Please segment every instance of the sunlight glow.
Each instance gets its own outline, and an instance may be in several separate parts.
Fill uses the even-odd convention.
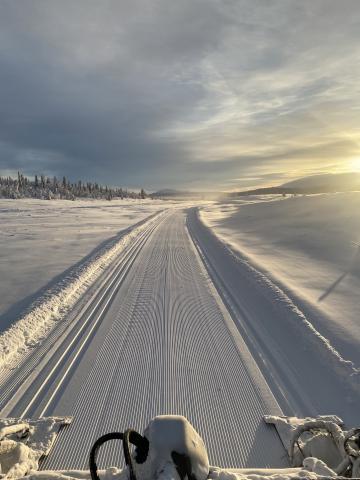
[[[350,160],[350,171],[359,171],[360,173],[360,156],[355,158],[354,158]]]

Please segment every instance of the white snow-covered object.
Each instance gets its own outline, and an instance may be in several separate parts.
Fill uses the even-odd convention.
[[[281,416],[265,415],[264,420],[266,423],[274,425],[287,452],[291,457],[291,442],[294,435],[298,428],[311,421],[324,421],[331,422],[339,426],[343,425],[342,419],[335,415],[322,416],[312,417],[300,418],[293,416]]]
[[[346,480],[341,477],[337,477],[335,473],[328,469],[326,475],[323,471],[320,473],[311,469],[300,468],[276,469],[227,469],[211,467],[208,478],[208,480],[332,480],[334,477],[337,480]],[[27,476],[25,480],[91,480],[90,472],[86,470],[63,470],[61,471],[48,471],[32,472],[31,475]],[[109,469],[97,471],[101,480],[128,480],[128,469],[120,470],[116,468],[107,468]],[[318,461],[317,467],[319,470],[319,464],[323,462]]]
[[[145,457],[139,461],[139,452],[136,448],[131,455],[131,463],[135,480],[307,480],[344,479],[320,459],[312,457],[305,458],[299,467],[272,469],[254,468],[227,469],[210,466],[204,442],[190,423],[182,416],[157,416],[151,421],[145,431],[141,441],[149,442]],[[0,476],[4,480],[10,480],[22,478],[29,480],[92,480],[92,473],[88,470],[37,471],[39,457],[48,453],[58,429],[63,424],[72,421],[67,418],[48,418],[32,422],[5,421],[0,427],[0,442],[12,441],[18,444],[18,457],[15,464],[7,465],[7,472]],[[286,417],[267,417],[267,422],[283,426],[283,438],[288,440],[287,449],[291,451],[291,442],[294,442],[295,432],[305,431],[309,422],[314,422],[314,419],[308,419],[305,423],[295,417],[286,422]],[[129,466],[123,470],[113,467],[95,472],[100,480],[129,480],[132,474]],[[284,435],[286,423],[291,434]],[[343,436],[351,435],[355,430],[353,430]],[[329,420],[317,420],[324,423]],[[352,454],[354,450],[347,452]]]
[[[264,416],[265,422],[274,424],[278,432],[284,446],[288,453],[292,467],[307,466],[310,458],[320,460],[325,465],[339,475],[351,476],[351,478],[356,478],[360,477],[360,429],[356,428],[346,431],[342,429],[343,422],[338,416],[319,416],[315,418],[303,418],[280,416]]]
[[[38,469],[38,463],[40,458],[48,454],[54,442],[59,429],[64,425],[71,423],[71,417],[48,417],[35,420],[31,420],[25,421],[21,419],[12,418],[0,419],[0,478],[8,480],[20,478]]]
[[[203,440],[185,417],[174,415],[162,415],[154,418],[149,424],[144,433],[149,442],[149,449],[146,461],[140,464],[134,461],[135,474],[138,480],[167,480],[178,479],[182,480],[186,477],[190,480],[206,480],[209,473],[209,462],[207,452]]]

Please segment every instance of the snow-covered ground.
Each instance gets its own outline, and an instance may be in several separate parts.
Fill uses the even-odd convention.
[[[263,421],[263,415],[283,421],[278,415],[338,413],[351,425],[357,422],[358,367],[360,334],[357,318],[357,301],[360,284],[360,222],[355,215],[360,206],[360,193],[289,198],[255,197],[224,203],[202,203],[127,200],[123,201],[74,201],[0,200],[0,415],[20,418],[0,421],[0,437],[20,421],[20,433],[2,441],[0,456],[1,470],[17,479],[30,472],[32,480],[88,480],[91,474],[85,469],[91,445],[100,434],[135,424],[142,429],[153,415],[168,413],[185,413],[204,435],[212,463],[224,466],[255,467],[234,470],[212,467],[207,478],[211,480],[258,480],[270,477],[282,480],[300,477],[318,479],[335,476],[330,464],[318,460],[315,454],[287,469],[285,444]],[[42,467],[45,471],[37,471],[39,458],[49,450],[59,426],[69,413],[75,420],[61,434]],[[126,480],[128,471],[112,467],[99,473],[101,479]],[[47,436],[31,443],[22,432],[36,433],[38,426]],[[116,451],[109,456],[105,466],[118,465]],[[37,422],[21,420],[49,415],[62,415]],[[197,207],[206,226],[197,218]],[[271,279],[266,283],[258,271]],[[229,243],[234,255],[221,242]]]
[[[94,295],[74,316],[70,314],[60,322],[54,322],[47,336],[32,342],[24,356],[21,352],[16,368],[0,370],[0,416],[32,418],[65,413],[74,417],[71,429],[64,430],[43,469],[86,468],[91,445],[103,432],[125,430],[129,425],[142,431],[150,419],[156,415],[171,413],[185,415],[205,439],[212,463],[222,466],[287,466],[282,446],[276,435],[262,420],[263,414],[280,415],[281,409],[215,290],[195,249],[186,227],[187,212],[182,209],[171,209],[147,222],[130,245],[125,256],[121,250],[115,263],[108,268],[109,278],[95,283]],[[117,448],[106,461],[106,465],[118,465]]]
[[[360,248],[356,243],[360,241],[360,192],[328,194],[284,198],[279,196],[267,197],[246,197],[227,202],[220,202],[205,206],[200,213],[202,221],[213,229],[217,236],[231,247],[237,254],[244,255],[286,293],[314,326],[341,354],[343,358],[352,360],[358,368],[360,364],[360,325],[359,321],[360,277]]]
[[[157,202],[132,203],[82,202],[4,202],[3,217],[9,220],[1,235],[14,235],[14,244],[3,239],[2,253],[8,257],[2,276],[19,277],[22,288],[32,288],[31,282],[51,265],[59,271],[35,287],[29,297],[35,299],[39,308],[32,309],[0,337],[0,417],[35,418],[51,415],[75,417],[72,424],[61,433],[50,455],[40,466],[45,470],[86,468],[91,445],[102,433],[122,430],[131,424],[141,432],[152,417],[169,413],[186,415],[204,439],[211,463],[225,467],[282,467],[288,465],[279,437],[263,420],[264,415],[316,416],[320,414],[335,414],[343,418],[347,427],[358,424],[359,373],[355,366],[358,344],[355,314],[341,324],[341,317],[326,310],[326,303],[352,275],[354,284],[359,281],[356,265],[333,286],[319,289],[317,302],[309,294],[323,272],[335,274],[346,256],[340,247],[358,240],[353,216],[346,221],[347,210],[341,205],[341,199],[357,203],[356,194],[283,199],[278,197],[249,199],[225,204],[200,204]],[[120,458],[118,449],[109,453],[101,466],[118,465]],[[60,263],[52,259],[54,244],[58,246]],[[236,251],[235,255],[215,236],[214,231]],[[199,220],[198,209],[209,225],[210,229]],[[354,289],[350,294],[354,312],[356,293]],[[222,471],[214,471],[214,479],[224,478]],[[22,279],[27,267],[32,275]]]
[[[31,200],[10,200],[0,199],[0,333],[15,321],[24,310],[47,289],[60,280],[66,274],[66,270],[101,248],[101,244],[122,231],[156,212],[170,205],[168,202],[149,200],[115,200],[110,202],[103,200],[53,201]]]
[[[266,417],[265,422],[275,424],[285,449],[292,460],[293,467],[277,469],[248,468],[227,470],[209,465],[209,461],[205,445],[202,439],[187,419],[181,416],[166,415],[156,417],[151,420],[144,433],[145,438],[139,435],[140,439],[147,444],[145,460],[139,464],[133,456],[131,460],[133,475],[142,480],[161,480],[182,478],[180,467],[191,474],[191,478],[198,480],[285,480],[300,478],[316,480],[336,477],[343,474],[350,464],[352,468],[352,478],[358,475],[359,466],[351,465],[351,459],[342,447],[347,433],[341,429],[341,420],[336,417],[328,417],[300,419],[293,417]],[[0,438],[1,442],[0,457],[1,472],[7,480],[21,479],[25,477],[32,480],[68,480],[97,478],[112,480],[127,480],[129,476],[129,466],[121,470],[113,466],[105,470],[97,470],[97,460],[99,447],[93,452],[94,456],[89,470],[47,470],[39,472],[39,460],[49,455],[60,429],[72,424],[72,417],[50,417],[26,422],[15,419],[0,420]],[[300,439],[308,427],[312,428],[314,433],[307,433]],[[301,454],[307,452],[306,458]],[[353,448],[352,453],[357,453]]]

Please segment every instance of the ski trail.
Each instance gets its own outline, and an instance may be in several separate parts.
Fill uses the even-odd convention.
[[[8,329],[0,334],[0,381],[6,374],[8,369],[17,365],[22,358],[28,354],[29,350],[51,334],[51,330],[55,328],[57,323],[62,321],[76,302],[114,261],[139,234],[154,217],[162,213],[155,214],[120,233],[99,251],[69,274],[65,278],[36,301],[24,315],[20,318]]]
[[[357,424],[359,419],[357,400],[360,387],[359,374],[351,362],[344,360],[314,328],[302,313],[283,292],[245,259],[236,255],[207,227],[199,220],[196,209],[191,209],[188,218],[188,225],[192,236],[198,245],[204,262],[217,288],[239,331],[245,340],[276,397],[285,413],[290,415],[295,413],[299,416],[315,416],[321,414],[338,414],[348,425]]]
[[[178,210],[169,215],[158,224],[136,257],[131,269],[102,321],[102,329],[94,338],[61,394],[46,410],[45,415],[66,413],[75,416],[71,427],[62,431],[50,456],[42,467],[47,469],[86,468],[91,445],[98,436],[109,431],[123,431],[127,426],[141,431],[154,415],[175,413],[185,415],[204,438],[212,464],[230,467],[251,466],[286,466],[285,452],[274,430],[262,421],[263,414],[282,414],[280,409],[257,366],[235,328],[224,306],[215,291],[190,238],[185,223],[186,212]],[[121,465],[123,461],[120,446],[112,442],[100,451],[99,465]]]

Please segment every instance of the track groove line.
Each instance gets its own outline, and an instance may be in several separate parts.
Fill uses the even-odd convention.
[[[174,413],[186,415],[205,440],[212,464],[229,467],[254,466],[284,466],[283,447],[274,432],[262,422],[262,415],[268,413],[281,413],[258,369],[252,367],[254,360],[244,352],[229,326],[228,313],[215,294],[215,290],[190,236],[185,223],[187,212],[179,208],[164,216],[133,260],[128,272],[104,314],[99,328],[86,345],[69,376],[47,407],[46,415],[72,414],[75,419],[70,427],[61,431],[51,453],[41,467],[49,469],[86,468],[90,446],[97,437],[109,431],[122,431],[129,426],[141,432],[152,417],[159,414]],[[105,446],[99,453],[99,466],[122,465],[123,459],[120,446],[114,443]],[[37,411],[42,411],[45,401]]]

